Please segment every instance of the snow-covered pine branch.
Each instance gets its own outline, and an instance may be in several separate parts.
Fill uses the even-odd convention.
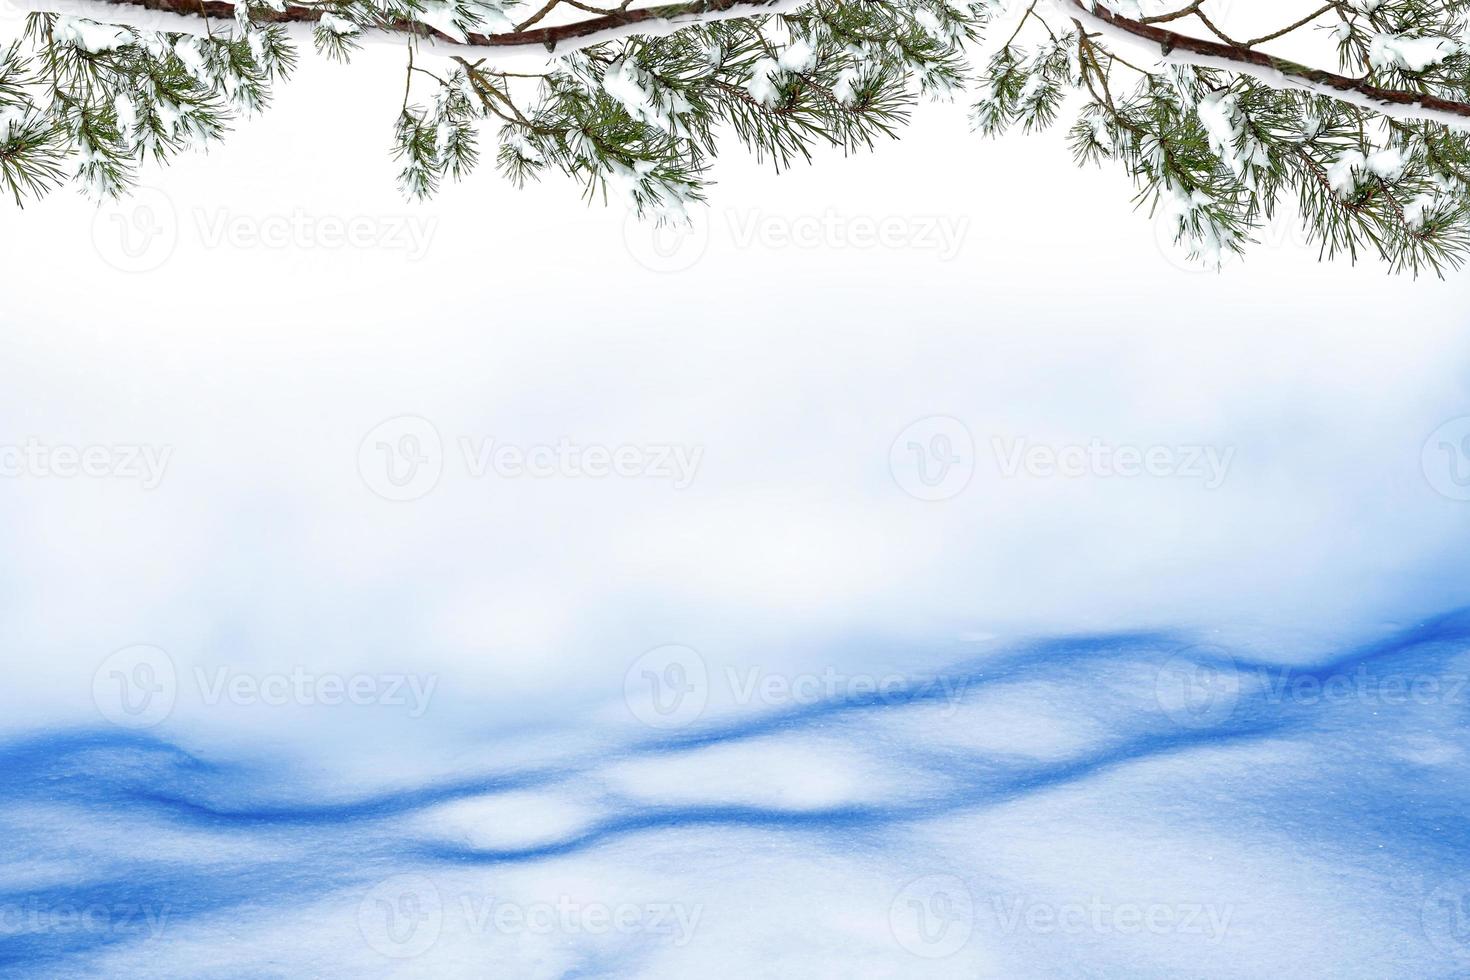
[[[1172,20],[1171,15],[1126,17],[1093,0],[1050,0],[1063,16],[1075,19],[1083,27],[1125,48],[1142,44],[1146,55],[1152,53],[1163,64],[1189,65],[1240,73],[1277,88],[1302,90],[1320,94],[1403,121],[1431,121],[1457,128],[1470,129],[1470,102],[1441,96],[1430,91],[1384,88],[1365,79],[1296,63],[1262,50],[1248,41],[1206,39],[1159,26]],[[1389,59],[1404,58],[1404,67],[1413,62],[1421,67],[1439,62],[1453,48],[1434,36],[1410,37],[1384,32],[1377,35],[1378,43],[1390,45],[1382,50]],[[1341,5],[1328,4],[1317,7],[1319,18]],[[1369,11],[1378,3],[1363,1],[1352,6]],[[1195,16],[1205,16],[1203,4],[1191,4]],[[1139,4],[1115,3],[1119,9]]]
[[[1162,209],[1188,248],[1208,262],[1245,249],[1256,227],[1290,205],[1326,254],[1375,252],[1397,269],[1458,266],[1470,245],[1470,79],[1465,0],[1233,0],[1105,0],[705,0],[602,5],[580,0],[27,0],[46,7],[0,55],[0,183],[18,203],[71,179],[99,197],[124,193],[141,165],[221,137],[235,116],[261,111],[306,44],[345,61],[362,42],[390,41],[407,47],[404,95],[392,131],[404,192],[421,197],[475,169],[488,127],[498,168],[517,183],[554,171],[573,176],[591,196],[617,189],[645,213],[678,219],[697,200],[721,140],[733,138],[780,167],[808,157],[818,144],[857,150],[898,134],[915,100],[975,90],[974,125],[986,134],[1047,128],[1067,113],[1077,161],[1123,167],[1150,209]]]
[[[690,25],[794,11],[809,0],[683,0],[679,2],[627,3],[602,10],[566,0],[564,10],[575,10],[575,16],[546,19],[544,14],[562,7],[562,0],[527,9],[528,17],[518,23],[503,14],[515,11],[517,3],[487,4],[483,16],[461,16],[457,3],[410,3],[393,15],[356,22],[336,11],[339,3],[287,3],[281,0],[252,13],[251,22],[278,25],[294,40],[314,42],[316,26],[324,21],[355,24],[359,41],[400,44],[405,36],[455,48],[457,53],[471,54],[482,49],[500,59],[521,54],[543,62],[548,55],[569,53],[595,44],[636,36],[663,36]],[[210,22],[225,24],[238,20],[239,4],[231,0],[15,0],[20,6],[41,13],[55,13],[87,19],[102,17],[109,23],[140,30],[210,36]]]

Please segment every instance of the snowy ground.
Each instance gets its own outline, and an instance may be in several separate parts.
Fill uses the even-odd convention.
[[[453,774],[416,781],[385,769],[363,779],[302,772],[244,750],[199,753],[157,737],[91,729],[33,735],[3,750],[8,789],[0,816],[6,847],[0,964],[9,976],[807,976],[1456,977],[1470,969],[1470,833],[1465,828],[1470,615],[1453,613],[1307,668],[1245,659],[1162,635],[1075,636],[985,653],[933,677],[888,679],[879,692],[846,683],[810,702],[683,725],[657,735],[625,725],[618,736],[531,729],[455,749]]]

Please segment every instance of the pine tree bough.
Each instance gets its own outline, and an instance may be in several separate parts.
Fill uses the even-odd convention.
[[[1211,264],[1243,252],[1261,226],[1281,214],[1298,221],[1325,256],[1375,253],[1397,270],[1458,268],[1470,247],[1470,0],[893,0],[735,0],[603,5],[583,0],[23,0],[43,7],[0,55],[0,182],[18,204],[72,179],[97,197],[123,195],[143,165],[221,137],[235,118],[265,109],[273,86],[291,73],[302,41],[343,61],[365,40],[390,41],[405,47],[405,78],[392,138],[404,191],[420,198],[475,169],[485,128],[493,128],[497,167],[517,184],[555,170],[580,181],[589,197],[619,191],[652,220],[680,220],[702,193],[722,135],[784,168],[824,144],[852,152],[897,135],[919,97],[949,99],[973,89],[973,127],[987,135],[1050,128],[1066,109],[1075,114],[1068,136],[1078,163],[1116,163],[1132,178],[1139,202],[1193,255]]]
[[[1053,0],[1064,12],[1081,16],[1085,24],[1111,32],[1114,37],[1125,36],[1157,44],[1166,61],[1245,72],[1265,82],[1329,94],[1362,107],[1407,119],[1432,119],[1451,126],[1470,128],[1470,102],[1444,98],[1433,94],[1381,88],[1364,80],[1301,65],[1239,43],[1229,44],[1172,31],[1145,20],[1134,20],[1119,15],[1100,4],[1091,4],[1083,0]]]
[[[440,43],[463,48],[522,48],[554,53],[652,26],[672,24],[709,22],[721,16],[752,16],[801,5],[785,0],[694,0],[643,7],[621,7],[596,15],[554,25],[486,34],[470,30],[451,34],[433,25],[407,17],[375,23],[375,29],[432,39]],[[135,7],[195,20],[234,21],[238,5],[226,0],[95,0],[94,6]],[[252,13],[251,21],[264,24],[318,24],[331,7],[288,4],[276,8],[266,7]],[[127,23],[126,18],[110,18],[100,11],[105,20]],[[55,8],[56,4],[42,3],[38,6]]]

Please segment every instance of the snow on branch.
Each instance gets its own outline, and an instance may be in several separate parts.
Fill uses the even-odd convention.
[[[343,62],[363,43],[390,41],[406,49],[403,97],[392,116],[392,153],[404,194],[420,199],[476,170],[484,157],[517,186],[551,173],[571,177],[591,200],[619,196],[653,220],[682,220],[703,197],[720,146],[734,142],[781,169],[811,158],[821,146],[853,153],[899,135],[919,98],[950,100],[972,91],[971,124],[982,135],[1047,129],[1070,114],[1069,142],[1077,163],[1116,165],[1132,183],[1138,199],[1188,253],[1211,265],[1244,252],[1260,228],[1286,209],[1327,256],[1375,254],[1396,270],[1445,272],[1470,255],[1470,0],[1275,0],[1248,13],[1279,18],[1273,30],[1246,37],[1218,0],[689,0],[681,2],[585,0],[11,0],[40,8],[0,56],[0,188],[20,204],[71,180],[98,198],[126,193],[141,167],[222,138],[237,118],[261,111],[297,63],[302,43]],[[1335,54],[1335,70],[1298,64],[1283,52],[1313,49],[1319,62]]]
[[[689,25],[794,11],[808,0],[689,0],[638,7],[628,4],[601,11],[578,3],[574,9],[591,14],[564,23],[519,29],[506,22],[507,30],[496,32],[476,31],[452,15],[414,17],[413,13],[432,14],[431,8],[405,9],[408,16],[376,18],[366,34],[372,39],[393,39],[393,35],[408,35],[453,47],[458,51],[492,50],[496,55],[525,54],[541,57],[563,54],[596,44],[634,36],[664,36]],[[209,35],[208,21],[227,22],[236,21],[240,5],[226,0],[12,0],[24,9],[83,17],[96,17],[139,30]],[[339,3],[291,4],[253,9],[251,18],[255,23],[281,25],[298,38],[311,39],[311,26],[333,17]]]
[[[1197,66],[1234,72],[1251,77],[1278,88],[1297,89],[1323,95],[1402,121],[1424,120],[1470,130],[1470,103],[1426,93],[1381,88],[1356,78],[1299,65],[1248,46],[1203,39],[1158,26],[1157,20],[1127,18],[1094,0],[1050,0],[1061,13],[1116,42],[1135,48],[1141,41],[1152,47],[1162,63]]]

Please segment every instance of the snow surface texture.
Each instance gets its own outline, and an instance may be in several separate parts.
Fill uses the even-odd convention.
[[[112,730],[59,730],[10,742],[0,753],[7,780],[0,827],[8,843],[0,919],[0,973],[6,976],[355,977],[802,976],[1457,977],[1470,968],[1465,675],[1470,672],[1470,612],[1453,613],[1311,667],[1288,668],[1158,633],[1058,638],[991,653],[898,688],[824,698],[802,706],[588,743],[547,736],[534,763],[510,737],[462,749],[481,761],[444,780],[327,780],[266,758],[195,753],[161,738]]]

